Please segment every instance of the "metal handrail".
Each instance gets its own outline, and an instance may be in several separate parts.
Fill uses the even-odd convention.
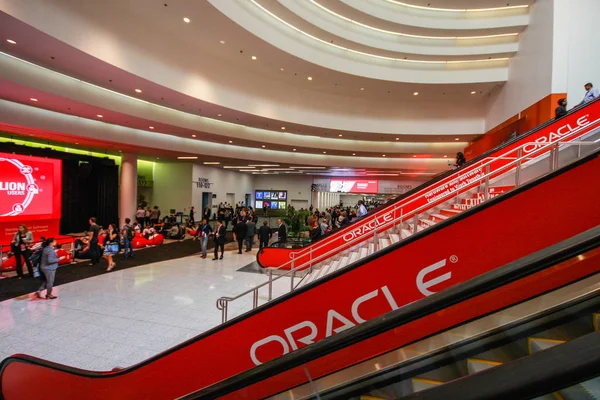
[[[550,157],[553,157],[550,167],[550,172],[558,167],[558,152],[560,145],[593,145],[599,142],[566,142],[569,137],[600,122],[599,119],[583,127],[577,129],[562,138],[550,143],[527,142],[481,165],[477,168],[486,167],[486,173],[477,180],[437,198],[433,202],[439,204],[459,195],[475,187],[478,181],[481,186],[481,181],[485,180],[484,200],[488,200],[488,194],[489,182],[492,175],[497,176],[505,171],[509,166],[516,165],[516,186],[519,187],[519,171],[523,166],[522,161],[527,162],[542,159],[546,154],[545,152],[536,157],[531,157],[550,147]],[[306,268],[306,264],[294,266],[296,259],[292,260],[276,268],[268,268],[269,280],[234,297],[222,297],[216,300],[216,309],[222,310],[222,323],[227,322],[228,303],[236,300],[248,294],[253,292],[253,309],[258,307],[258,290],[268,285],[269,289],[268,300],[272,300],[272,283],[291,274],[291,285],[290,292],[294,290],[294,281],[295,273]],[[377,237],[377,232],[384,232],[391,227],[402,223],[410,218],[406,218],[413,215],[416,220],[423,210],[431,208],[431,203],[427,203],[416,209],[404,214],[401,209],[417,199],[412,199],[400,208],[401,212],[400,217],[374,227],[374,236]],[[516,151],[521,154],[524,146],[537,145],[536,149],[523,156],[518,156],[512,161],[500,167],[494,171],[489,171],[489,167],[492,162],[500,159],[508,153]],[[365,241],[367,236],[365,234],[345,243],[340,247],[333,249],[313,260],[312,253],[309,267],[327,258],[332,254],[349,249],[359,242]],[[293,268],[273,279],[272,272],[291,263]],[[593,133],[598,130],[597,126],[589,132]],[[396,213],[398,207],[394,206],[393,212]],[[391,212],[387,209],[386,213]]]
[[[506,159],[505,156],[511,153],[530,145],[542,146],[542,148],[550,144],[558,143],[574,135],[599,123],[600,119],[598,119],[586,125],[578,128],[556,141],[551,143],[528,142],[523,144],[496,157],[487,157],[472,165],[467,171],[470,171],[490,165],[494,162],[499,160]],[[278,270],[293,263],[299,259],[307,256],[313,251],[319,250],[329,244],[333,238],[324,240],[319,245],[313,248],[312,245],[308,251],[291,252],[290,255],[295,255],[299,254],[299,256],[277,267],[270,267],[276,270]],[[425,188],[411,196],[413,198],[402,204],[403,207],[415,201],[421,197],[424,192],[428,192],[427,188]],[[380,210],[370,216],[369,220],[375,219],[380,215],[389,213],[389,208],[385,208]],[[452,175],[441,181],[439,183],[443,182],[444,180],[451,181],[458,177],[459,180],[462,172],[466,172],[467,170],[463,171],[459,171],[457,175]],[[528,156],[539,151],[540,147],[537,148],[537,149],[529,153]],[[396,210],[398,206],[394,206],[394,210]],[[482,164],[482,162],[488,160],[486,163]]]

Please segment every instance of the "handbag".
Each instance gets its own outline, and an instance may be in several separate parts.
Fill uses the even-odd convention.
[[[119,252],[119,244],[117,243],[107,243],[105,246],[105,250],[107,253],[111,253],[116,254]]]

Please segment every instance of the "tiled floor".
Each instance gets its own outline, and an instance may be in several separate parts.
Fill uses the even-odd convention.
[[[93,370],[109,370],[116,366],[123,367],[132,365],[219,324],[222,316],[214,304],[220,296],[234,296],[267,280],[266,275],[236,271],[255,259],[255,252],[240,255],[227,251],[224,260],[214,261],[193,256],[113,272],[57,287],[54,293],[59,297],[55,300],[38,300],[29,295],[0,303],[0,360],[12,354],[23,353],[75,367]],[[250,295],[231,304],[229,312],[229,319],[251,309],[252,300]],[[273,284],[274,296],[286,293],[290,286],[289,278],[282,278]],[[266,301],[267,290],[262,290],[259,295],[261,304]]]

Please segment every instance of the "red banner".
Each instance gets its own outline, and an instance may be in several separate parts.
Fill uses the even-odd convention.
[[[377,194],[378,192],[378,180],[348,180],[330,179],[330,192],[354,193]]]
[[[25,224],[37,236],[57,236],[59,232],[59,227],[61,212],[61,161],[59,160],[11,154],[0,153],[0,244],[6,244],[10,242],[19,224]]]
[[[310,261],[314,264],[330,257],[334,249],[343,250],[349,248],[349,242],[361,237],[364,239],[353,241],[352,246],[371,237],[375,228],[385,223],[405,216],[409,219],[416,209],[424,213],[446,200],[448,195],[462,193],[477,186],[486,172],[481,164],[494,160],[490,165],[491,179],[515,168],[514,164],[510,165],[517,157],[517,149],[523,145],[522,157],[538,150],[532,157],[537,157],[550,151],[550,147],[542,148],[544,144],[553,143],[569,135],[568,141],[575,141],[600,124],[600,102],[596,102],[524,137],[518,141],[496,151],[480,162],[458,170],[453,174],[375,213],[370,213],[358,223],[339,230],[314,244],[300,249],[273,248],[268,247],[258,254],[258,262],[264,267],[279,267],[285,264],[281,269],[290,269],[292,257],[296,268],[304,266],[308,269]]]

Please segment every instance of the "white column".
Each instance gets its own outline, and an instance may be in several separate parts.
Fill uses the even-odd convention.
[[[137,154],[123,153],[121,159],[120,181],[119,196],[119,210],[120,225],[121,227],[124,223],[125,218],[129,218],[134,221],[137,208]]]

